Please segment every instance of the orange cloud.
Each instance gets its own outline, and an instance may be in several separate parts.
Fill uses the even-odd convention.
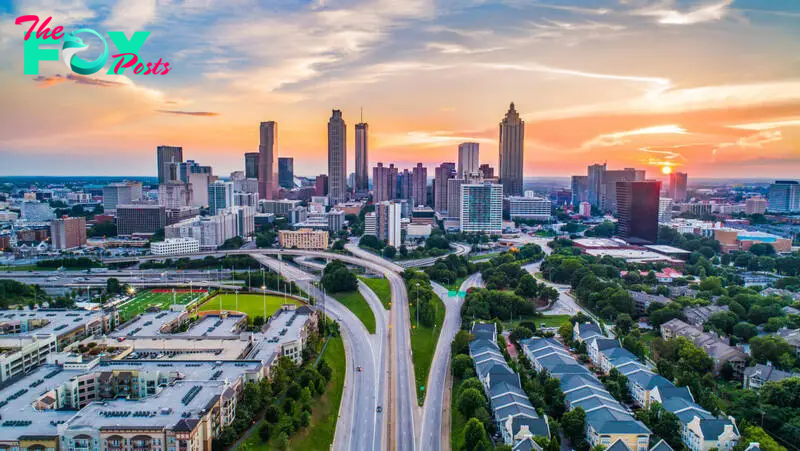
[[[157,112],[162,113],[179,115],[196,116],[210,117],[214,116],[218,116],[221,114],[217,112],[191,111],[169,110],[156,110]]]

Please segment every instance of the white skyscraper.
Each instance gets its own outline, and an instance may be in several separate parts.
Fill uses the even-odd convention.
[[[457,178],[463,178],[465,174],[469,174],[478,173],[480,164],[479,161],[479,143],[473,142],[466,142],[460,144],[458,148],[458,157]]]

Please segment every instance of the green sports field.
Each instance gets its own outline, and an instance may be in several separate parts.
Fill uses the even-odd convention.
[[[148,308],[152,306],[158,307],[162,309],[168,309],[173,302],[173,294],[170,288],[165,290],[146,290],[138,293],[129,301],[121,305],[119,310],[123,320],[127,320],[143,312]],[[175,304],[188,304],[194,301],[203,299],[208,293],[203,290],[194,290],[190,294],[189,290],[176,290],[174,297]]]
[[[220,310],[220,299],[222,302],[222,310],[237,310],[246,314],[252,319],[258,316],[263,316],[264,312],[264,299],[263,295],[255,294],[242,294],[238,295],[238,310],[237,308],[236,295],[232,294],[221,294],[213,297],[200,306],[199,310],[203,311],[214,310]],[[269,317],[285,303],[301,304],[289,297],[284,300],[282,296],[266,295],[266,312]]]

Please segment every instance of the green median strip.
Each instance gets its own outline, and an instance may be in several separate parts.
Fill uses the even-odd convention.
[[[417,328],[416,315],[416,307],[413,295],[413,289],[409,294],[410,309],[411,336],[412,359],[414,367],[418,402],[421,406],[424,401],[428,376],[435,352],[439,336],[445,316],[445,309],[444,305],[439,297],[435,295],[431,297],[431,302],[433,302],[437,309],[435,316],[435,325],[432,327],[427,327],[421,324]]]
[[[381,278],[359,277],[359,279],[367,285],[379,298],[385,309],[390,309],[391,297],[391,292],[390,285],[387,279]]]
[[[346,307],[352,311],[362,322],[370,334],[374,334],[376,329],[376,321],[373,313],[367,302],[358,291],[352,291],[348,292],[329,293]]]

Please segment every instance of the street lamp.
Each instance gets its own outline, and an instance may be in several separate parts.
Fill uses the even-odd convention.
[[[266,321],[266,286],[264,285],[262,285],[263,305],[264,312],[263,315],[264,321]]]
[[[416,286],[416,323],[417,321],[416,327],[419,328],[419,311],[420,309],[418,292],[420,284],[417,281]]]

